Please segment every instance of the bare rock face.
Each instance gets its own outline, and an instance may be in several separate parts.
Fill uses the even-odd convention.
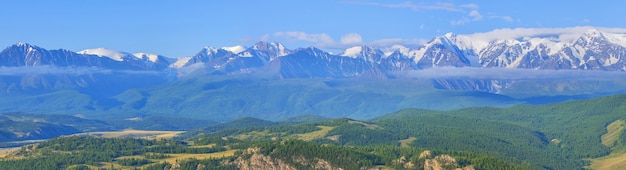
[[[419,159],[426,159],[432,157],[432,155],[431,151],[427,150],[424,151],[420,154]]]
[[[293,156],[290,161],[286,161],[268,156],[259,153],[259,148],[247,148],[245,155],[251,155],[247,158],[243,158],[247,156],[238,157],[235,161],[231,162],[236,165],[239,169],[246,170],[264,170],[268,169],[277,170],[296,170],[296,167],[287,163],[289,162],[297,164],[301,166],[308,167],[311,169],[337,170],[343,170],[342,168],[334,167],[327,160],[316,158],[310,159],[300,156]]]
[[[406,160],[408,159],[404,156],[401,156],[398,160],[394,160],[393,163],[396,164],[401,164],[404,168],[409,169],[413,169],[415,168],[415,164],[412,162]]]
[[[258,153],[259,149],[260,148],[248,148],[246,152],[248,153],[246,154],[252,154],[249,159],[245,159],[241,157],[237,158],[234,162],[234,163],[239,169],[244,170],[264,170],[268,169],[279,170],[296,170],[296,168],[292,166],[287,164],[283,161],[279,159],[274,159],[268,156]]]
[[[426,159],[424,163],[424,170],[455,170],[458,165],[457,161],[452,157],[444,154],[445,155],[436,156],[435,158],[431,159]]]
[[[295,156],[291,159],[299,164],[309,167],[312,169],[316,169],[335,170],[344,170],[341,168],[333,167],[329,162],[323,159],[320,159],[316,158],[312,160],[308,160],[305,158],[301,156]]]

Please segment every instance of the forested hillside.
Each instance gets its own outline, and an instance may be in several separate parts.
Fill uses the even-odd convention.
[[[84,136],[64,137],[24,147],[17,151],[6,155],[0,162],[0,167],[14,168],[29,165],[38,167],[77,168],[156,169],[193,167],[201,169],[242,169],[255,168],[266,169],[287,168],[300,169],[313,168],[330,169],[334,168],[353,169],[366,168],[401,169],[422,169],[432,167],[449,168],[500,169],[579,169],[598,166],[590,165],[592,161],[610,154],[614,157],[618,157],[625,152],[626,134],[624,129],[626,94],[595,99],[537,106],[525,105],[506,108],[472,108],[448,111],[438,111],[415,109],[401,110],[367,121],[344,118],[326,120],[319,117],[303,117],[287,121],[276,122],[252,118],[243,118],[190,131],[173,139],[150,140],[144,139],[88,137]]]

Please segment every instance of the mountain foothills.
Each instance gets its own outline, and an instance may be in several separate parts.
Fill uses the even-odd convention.
[[[367,119],[404,108],[419,108],[445,110],[479,106],[510,106],[524,103],[537,104],[588,98],[626,92],[626,42],[625,35],[590,29],[571,41],[560,41],[557,34],[513,39],[499,39],[486,41],[475,36],[447,34],[435,38],[416,49],[397,46],[381,49],[364,46],[350,47],[340,54],[335,54],[313,47],[289,49],[277,42],[259,42],[250,47],[235,46],[218,48],[206,47],[190,57],[175,59],[154,54],[142,53],[133,54],[101,48],[73,52],[66,50],[49,50],[26,43],[19,43],[8,47],[0,52],[0,112],[23,112],[35,114],[53,114],[72,115],[90,119],[109,120],[145,120],[149,117],[202,119],[221,122],[247,116],[276,120],[301,115],[318,115],[328,117],[348,117],[358,119]],[[517,72],[530,73],[527,78]],[[477,73],[474,77],[466,73]]]
[[[365,121],[346,118],[328,119],[310,115],[296,117],[282,121],[270,121],[247,117],[190,131],[172,139],[144,139],[79,136],[62,137],[23,147],[0,158],[0,169],[46,168],[59,169],[96,169],[100,168],[123,169],[341,169],[555,169],[620,169],[626,165],[618,160],[626,158],[626,137],[625,128],[626,95],[615,95],[601,98],[543,105],[523,105],[506,108],[480,107],[443,111],[416,109],[406,109],[384,115]]]

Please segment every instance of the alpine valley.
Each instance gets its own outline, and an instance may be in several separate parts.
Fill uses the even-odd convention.
[[[465,35],[449,33],[436,37],[420,46],[412,48],[397,45],[377,48],[363,45],[350,47],[337,54],[314,47],[290,49],[280,43],[260,41],[250,46],[206,47],[190,57],[172,58],[155,54],[122,52],[104,48],[88,49],[76,52],[62,49],[52,50],[25,43],[12,45],[0,51],[0,148],[40,142],[34,140],[54,138],[7,154],[0,153],[0,169],[13,169],[28,166],[61,169],[135,168],[154,169],[336,169],[578,169],[586,168],[603,169],[626,167],[625,163],[611,159],[625,159],[624,107],[626,88],[626,34],[605,28],[577,27],[561,31],[547,31],[531,35],[496,34],[505,30]],[[172,139],[107,138],[102,133],[125,129],[187,131]],[[62,135],[97,133],[104,138],[82,135],[56,138]]]
[[[206,46],[190,57],[176,59],[154,54],[140,53],[133,54],[102,48],[84,50],[77,52],[62,49],[50,50],[26,43],[11,45],[0,52],[0,112],[22,112],[32,114],[60,114],[123,124],[127,127],[149,129],[192,129],[188,124],[175,125],[175,121],[162,126],[140,126],[156,120],[190,119],[211,122],[222,122],[244,117],[278,120],[301,115],[314,115],[332,118],[345,117],[356,119],[368,119],[405,108],[444,110],[481,106],[505,107],[520,104],[541,104],[590,98],[626,92],[626,35],[583,26],[574,38],[562,40],[566,33],[547,33],[539,36],[502,39],[486,39],[476,35],[458,35],[451,33],[436,37],[419,48],[412,49],[398,45],[379,49],[367,46],[353,46],[336,55],[314,47],[290,49],[277,42],[259,42],[249,47],[238,46],[215,48]]]

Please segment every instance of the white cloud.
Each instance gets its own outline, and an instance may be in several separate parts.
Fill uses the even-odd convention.
[[[384,39],[376,40],[366,43],[367,45],[378,48],[383,48],[390,47],[396,45],[400,45],[405,47],[416,48],[427,42],[429,40],[423,39],[405,39],[397,38],[393,38],[391,39]]]
[[[372,2],[352,1],[344,1],[343,3],[349,4],[362,5],[376,6],[390,8],[404,8],[409,9],[415,11],[432,10],[437,11],[435,10],[440,10],[454,12],[462,12],[468,9],[477,9],[480,7],[475,4],[462,4],[458,5],[453,3],[445,2],[427,3],[423,3],[417,4],[410,1],[399,3],[384,3]]]
[[[552,37],[557,38],[558,41],[566,42],[570,42],[575,40],[583,34],[588,31],[592,29],[596,29],[603,32],[608,33],[617,33],[622,34],[626,33],[626,28],[608,28],[598,27],[582,26],[580,27],[554,28],[516,28],[512,29],[510,28],[496,29],[489,32],[469,34],[465,35],[475,40],[485,41],[487,42],[498,39],[516,39],[532,37]]]
[[[585,33],[590,30],[595,29],[600,31],[611,37],[625,36],[622,34],[626,34],[626,28],[608,28],[598,27],[583,26],[579,27],[555,28],[509,28],[497,29],[487,32],[468,34],[458,36],[472,42],[469,45],[476,51],[480,51],[488,46],[489,42],[496,40],[528,40],[541,43],[551,48],[559,48],[565,45],[570,44],[576,40]],[[610,41],[626,46],[626,37],[622,38],[611,38]],[[558,52],[557,50],[552,52]]]
[[[398,76],[406,76],[414,78],[427,79],[468,79],[491,80],[607,80],[626,79],[626,72],[599,71],[571,70],[543,70],[521,69],[495,68],[460,67],[437,67],[421,70],[416,70],[405,72],[399,72]]]
[[[476,4],[464,4],[459,6],[462,6],[460,7],[471,9],[477,9],[480,7]]]
[[[355,44],[362,43],[363,41],[361,35],[360,35],[356,33],[350,33],[341,37],[341,43],[344,44]]]
[[[246,37],[236,40],[236,42],[243,43],[253,43],[261,41],[269,41],[270,36],[269,34],[265,34],[259,37]]]
[[[512,22],[515,20],[510,16],[501,16],[491,15],[487,17],[489,18],[496,19],[500,19],[505,21],[508,22]]]
[[[508,22],[512,22],[513,18],[509,16],[487,15],[482,15],[479,10],[480,6],[476,4],[471,3],[467,4],[458,4],[447,2],[425,3],[419,3],[419,4],[408,1],[401,3],[386,3],[372,2],[350,1],[344,1],[343,3],[359,5],[363,5],[376,6],[388,8],[402,8],[409,9],[415,11],[446,11],[464,14],[459,19],[455,19],[450,21],[450,25],[464,25],[471,22],[481,21],[483,18],[494,19],[501,19]]]
[[[203,63],[197,63],[177,69],[177,75],[180,79],[180,77],[185,77],[193,73],[198,70],[201,70],[206,68],[206,65]]]
[[[264,34],[264,35],[260,37],[260,41],[269,41],[269,39],[270,35],[268,34]]]
[[[470,17],[474,20],[481,20],[483,18],[481,14],[476,10],[472,10],[469,14]]]
[[[325,33],[317,33],[313,34],[304,32],[294,31],[289,32],[278,32],[274,33],[272,38],[289,41],[291,43],[302,43],[309,44],[315,47],[338,50],[336,49],[343,50],[355,46],[361,45],[370,46],[376,48],[386,48],[395,45],[400,45],[412,48],[416,48],[428,41],[424,39],[404,39],[398,38],[382,39],[370,41],[364,41],[361,35],[357,33],[349,33],[341,36],[339,41],[335,41],[335,39],[329,35]]]
[[[452,20],[450,23],[453,25],[463,25],[470,22],[479,21],[483,19],[483,16],[476,10],[471,10],[468,14],[468,16],[461,18],[463,19],[457,20]]]
[[[285,38],[289,41],[295,42],[300,41],[304,41],[319,44],[333,44],[335,43],[333,39],[329,35],[325,33],[315,34],[310,34],[303,32],[293,31],[289,31],[291,32],[278,32],[274,33],[274,36],[279,37]]]
[[[39,74],[46,75],[74,75],[74,76],[78,75],[99,74],[126,73],[124,74],[158,74],[158,72],[152,71],[147,71],[125,70],[111,70],[98,67],[59,67],[47,65],[41,66],[31,66],[9,67],[0,67],[0,76],[10,76],[31,75],[35,75]]]

